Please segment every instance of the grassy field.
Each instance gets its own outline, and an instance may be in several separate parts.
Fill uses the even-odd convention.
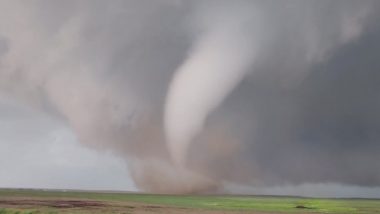
[[[4,189],[0,191],[0,214],[5,214],[16,213],[20,214],[55,213],[160,213],[320,213],[357,214],[380,213],[380,200],[360,199],[328,199],[285,197],[257,196],[230,196],[226,195],[216,196],[215,195],[203,196],[187,195],[187,196],[120,193],[73,192],[53,191],[23,190],[8,190]]]

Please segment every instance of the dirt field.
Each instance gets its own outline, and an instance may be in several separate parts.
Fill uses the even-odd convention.
[[[169,214],[174,213],[182,214],[187,213],[194,214],[198,213],[203,214],[232,213],[230,214],[245,213],[260,214],[264,212],[246,211],[232,211],[210,210],[188,208],[184,208],[155,205],[149,205],[130,202],[121,204],[115,203],[84,200],[47,200],[39,199],[41,200],[18,199],[11,199],[7,200],[0,200],[0,207],[9,210],[4,213],[22,213],[22,210],[33,210],[24,212],[27,213],[65,213],[116,213],[125,214],[134,213],[139,214],[162,213],[162,214],[167,213]]]

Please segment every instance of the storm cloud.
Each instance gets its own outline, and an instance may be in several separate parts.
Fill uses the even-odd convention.
[[[380,102],[378,94],[380,87],[380,41],[380,3],[375,0],[354,1],[346,0],[226,1],[145,0],[79,1],[38,0],[32,1],[0,0],[0,92],[40,111],[48,113],[56,119],[69,125],[81,143],[93,149],[109,151],[126,160],[135,183],[143,191],[184,193],[208,191],[222,191],[228,183],[256,187],[275,187],[287,185],[336,183],[340,185],[373,187],[380,186]]]

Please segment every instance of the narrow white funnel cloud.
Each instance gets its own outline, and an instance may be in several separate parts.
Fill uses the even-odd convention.
[[[222,103],[225,98],[244,77],[254,58],[254,51],[252,35],[247,36],[244,32],[243,20],[229,20],[227,23],[214,26],[205,31],[195,43],[189,56],[176,72],[170,85],[166,101],[165,118],[165,129],[169,147],[173,160],[177,165],[182,166],[185,164],[187,149],[194,138],[202,129],[208,114]]]

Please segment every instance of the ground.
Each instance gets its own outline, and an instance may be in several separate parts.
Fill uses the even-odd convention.
[[[93,213],[106,213],[141,214],[156,213],[169,214],[174,213],[209,214],[224,213],[228,214],[241,213],[263,214],[278,213],[312,213],[365,214],[380,213],[380,200],[368,199],[329,199],[286,197],[262,196],[242,196],[220,195],[162,195],[127,193],[115,193],[71,191],[18,190],[11,189],[2,189],[0,192],[0,214],[39,214],[48,213],[52,214],[65,213],[76,213],[80,214]]]

